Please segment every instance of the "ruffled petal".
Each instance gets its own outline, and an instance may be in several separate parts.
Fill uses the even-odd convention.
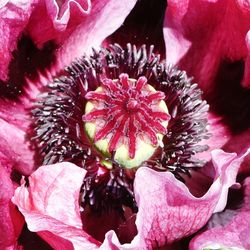
[[[0,208],[1,206],[0,213],[0,249],[10,249],[16,245],[16,242],[23,226],[24,222],[23,218],[16,208],[11,202],[10,200],[14,193],[14,187],[5,168],[3,168],[0,163]]]
[[[121,1],[117,2],[116,0],[106,0],[102,1],[93,1],[92,8],[90,13],[72,33],[64,43],[58,52],[59,69],[63,66],[68,65],[73,59],[77,58],[85,53],[88,53],[93,48],[100,46],[103,40],[108,36],[114,32],[117,28],[121,26],[127,16],[135,5],[136,0],[129,0],[125,2]]]
[[[232,153],[225,153],[224,151],[220,150],[215,150],[212,154],[212,161],[215,168],[215,178],[217,178],[221,175],[221,182],[222,186],[220,188],[219,200],[218,200],[215,208],[213,212],[213,213],[222,212],[225,207],[227,202],[228,190],[232,185],[237,184],[236,181],[236,177],[240,167],[245,158],[249,155],[250,151],[250,149],[248,149],[244,154],[238,157],[235,156],[238,154]]]
[[[30,231],[36,232],[55,249],[63,249],[67,250],[72,249],[97,249],[98,243],[86,233],[82,229],[82,225],[80,215],[80,210],[78,202],[79,191],[86,171],[70,163],[59,163],[61,164],[49,165],[41,167],[29,177],[29,186],[28,188],[24,182],[20,187],[16,189],[15,194],[12,200],[18,207],[20,211],[24,216]]]
[[[124,20],[136,3],[136,0],[129,0],[125,2],[113,0],[97,1],[74,1],[70,0],[66,1],[60,7],[57,0],[41,2],[39,5],[34,11],[31,17],[30,22],[27,28],[30,35],[37,45],[41,46],[46,42],[50,40],[55,40],[59,47],[57,56],[58,62],[57,68],[59,69],[71,63],[73,59],[78,58],[95,47],[100,46],[103,40],[121,26]],[[42,37],[40,33],[44,34]]]
[[[1,1],[0,6],[0,17],[1,15],[0,24],[0,38],[1,36],[0,43],[0,79],[6,81],[8,74],[8,67],[9,63],[12,58],[12,53],[16,48],[18,40],[21,34],[28,22],[34,5],[34,1],[27,0],[19,1],[15,1],[11,0],[9,1]]]
[[[147,246],[161,246],[166,243],[170,243],[189,235],[195,232],[206,224],[212,213],[220,211],[224,209],[228,188],[235,183],[237,172],[245,155],[241,157],[237,158],[235,154],[226,153],[220,150],[216,150],[212,152],[212,158],[215,170],[214,179],[213,183],[205,195],[199,198],[193,196],[182,182],[177,181],[171,173],[161,173],[153,171],[147,168],[140,168],[137,172],[135,182],[135,191],[136,199],[139,209],[136,222],[138,234],[135,238],[141,238],[146,242]]]
[[[42,47],[42,45],[48,41],[52,40],[56,40],[58,44],[65,40],[70,34],[82,21],[90,12],[91,8],[91,4],[90,0],[68,0],[64,1],[48,0],[40,1],[34,10],[31,16],[27,29],[30,35],[35,42],[38,47]],[[40,36],[42,32],[43,36]]]
[[[137,214],[136,224],[138,233],[131,243],[122,245],[113,231],[108,232],[101,248],[118,249],[150,249],[154,246],[161,246],[189,235],[195,232],[205,224],[213,213],[223,210],[226,204],[228,188],[235,183],[237,172],[242,161],[248,152],[241,157],[236,157],[236,154],[230,154],[219,150],[212,151],[212,159],[214,166],[214,182],[204,196],[198,198],[193,196],[185,185],[179,181],[169,172],[163,173],[156,172],[147,168],[140,168],[136,174],[134,191],[139,210]],[[30,230],[36,232],[52,246],[56,249],[95,249],[99,247],[100,243],[95,240],[82,230],[78,201],[79,191],[86,171],[69,163],[63,163],[54,165],[41,167],[30,176],[28,189],[24,184],[16,190],[13,200],[25,217]]]
[[[242,60],[248,60],[248,39],[245,38],[250,27],[250,5],[245,1],[204,1],[186,0],[181,2],[173,0],[168,2],[168,7],[166,12],[164,30],[167,58],[168,62],[179,65],[180,68],[186,70],[190,76],[194,76],[196,81],[198,81],[201,87],[206,91],[210,91],[220,64],[223,60],[227,60],[231,62]],[[245,66],[245,79],[248,80],[248,68]],[[247,61],[246,66],[249,65]]]
[[[69,20],[70,16],[72,16],[76,15],[80,13],[83,15],[89,14],[91,10],[91,1],[89,0],[76,0],[78,1],[72,0],[67,0],[63,2],[59,3],[58,1],[54,0],[46,0],[46,6],[48,13],[51,19],[56,30],[60,31],[64,31],[67,27]],[[79,13],[76,12],[78,11]]]
[[[54,40],[60,48],[58,51],[58,66],[52,70],[60,69],[71,62],[74,58],[82,56],[86,52],[90,51],[91,47],[99,46],[103,40],[121,26],[124,20],[136,3],[136,0],[131,0],[124,2],[118,2],[114,0],[97,1],[83,0],[69,0],[63,1],[49,0],[43,1],[39,0],[18,2],[9,0],[11,1],[2,1],[0,5],[0,13],[1,17],[0,24],[0,33],[1,37],[0,42],[0,79],[4,81],[8,80],[8,67],[12,57],[12,52],[16,49],[17,43],[22,34],[28,34],[39,48],[42,48],[45,43]]]
[[[249,154],[250,150],[245,153],[242,157],[236,157],[236,154],[232,154],[226,153],[221,150],[214,150],[212,153],[212,158],[214,165],[214,182],[204,196],[199,198],[193,196],[182,182],[177,181],[171,173],[161,173],[153,171],[147,168],[140,168],[137,172],[135,182],[135,189],[136,199],[139,209],[136,222],[138,233],[130,244],[121,245],[116,235],[113,231],[108,232],[101,248],[106,249],[131,249],[135,250],[144,249],[152,249],[152,247],[165,245],[189,235],[195,232],[204,226],[213,213],[220,211],[224,209],[227,196],[227,192],[229,187],[235,184],[237,172],[245,156]]]
[[[250,202],[249,204],[250,196],[250,178],[245,179],[245,202],[242,208],[237,211],[237,209],[234,214],[230,216],[228,225],[215,227],[204,232],[193,238],[190,244],[190,250],[195,250],[210,249],[230,249],[228,248],[237,249],[250,249],[249,230],[250,220],[249,216],[250,208]],[[222,217],[227,216],[227,210],[221,214]]]

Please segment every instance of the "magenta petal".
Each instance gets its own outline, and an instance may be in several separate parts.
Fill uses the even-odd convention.
[[[249,204],[250,196],[250,178],[245,179],[245,195],[244,199],[245,201],[243,207],[240,209],[235,211],[235,215],[231,216],[230,221],[226,226],[215,227],[204,232],[195,237],[190,243],[190,250],[194,250],[213,247],[220,248],[224,248],[237,247],[237,249],[250,249],[249,231],[250,219],[249,215],[250,211],[250,202]],[[222,216],[228,212],[226,210],[221,216]]]
[[[88,52],[94,47],[99,46],[105,38],[114,32],[117,28],[121,26],[124,20],[136,3],[136,0],[120,1],[113,0],[93,1],[87,0],[75,1],[71,0],[65,1],[60,7],[57,0],[49,1],[50,0],[43,2],[41,1],[32,14],[27,30],[32,38],[38,46],[42,46],[46,41],[53,40],[59,45],[58,56],[57,54],[59,70],[70,63],[73,59],[78,58],[86,52]]]
[[[246,37],[247,51],[248,49],[247,57],[245,63],[245,71],[244,78],[242,84],[243,82],[243,86],[248,87],[250,87],[250,32],[249,30]]]
[[[10,169],[14,168],[24,174],[30,174],[33,169],[34,165],[34,161],[33,156],[34,152],[31,150],[26,138],[26,135],[24,131],[0,118],[0,163],[6,168]]]
[[[215,228],[205,232],[198,236],[193,239],[190,244],[190,250],[207,249],[227,249],[231,247],[238,247],[234,249],[241,250],[250,249],[249,234],[249,226],[250,222],[249,215],[249,211],[247,212],[243,212],[234,219],[239,222],[233,226],[229,227],[221,227]]]
[[[90,52],[93,47],[98,47],[103,41],[106,37],[113,33],[116,29],[120,27],[124,21],[126,17],[130,12],[134,6],[137,0],[118,1],[114,0],[104,0],[102,1],[93,1],[91,10],[89,14],[82,21],[78,27],[74,30],[63,44],[58,53],[59,61],[59,68],[70,63],[73,59],[82,55],[86,52]]]
[[[107,233],[101,249],[149,249],[157,244],[163,245],[184,237],[195,232],[205,224],[213,212],[218,211],[224,208],[228,189],[234,183],[239,166],[245,155],[241,157],[237,158],[235,154],[227,154],[220,150],[214,150],[212,156],[215,170],[214,181],[207,193],[202,197],[198,198],[193,196],[185,185],[179,181],[169,172],[163,173],[156,172],[147,168],[140,168],[137,172],[135,182],[135,194],[137,203],[139,207],[136,222],[138,233],[130,244],[121,245],[115,233],[111,231]],[[27,188],[24,184],[16,190],[13,201],[25,217],[27,223],[30,230],[36,232],[52,246],[57,249],[96,249],[101,245],[83,231],[79,212],[78,197],[80,188],[86,171],[70,163],[62,163],[49,166],[44,166],[40,168],[30,176],[29,180],[30,186]]]
[[[78,12],[78,16],[81,12],[83,14],[81,15],[89,14],[89,13],[91,9],[91,1],[89,0],[76,0],[78,1],[72,0],[67,0],[59,4],[59,2],[55,0],[46,0],[46,7],[48,11],[49,16],[50,16],[54,26],[56,30],[61,31],[66,29],[70,18],[70,16],[72,16]]]
[[[28,81],[28,86],[26,86],[25,91],[25,95],[17,100],[10,100],[2,98],[0,102],[0,163],[5,167],[11,169],[16,169],[21,173],[25,175],[29,175],[33,171],[34,165],[34,150],[32,147],[32,143],[31,139],[32,135],[29,133],[31,130],[31,125],[30,108],[32,107],[34,98],[38,93],[38,89],[36,85],[31,85]]]
[[[0,119],[2,119],[10,124],[15,126],[24,131],[26,131],[30,125],[30,120],[28,112],[24,109],[26,108],[22,101],[22,103],[16,102],[12,100],[5,100],[1,99],[0,102]]]
[[[151,249],[155,246],[161,246],[172,242],[194,233],[206,224],[212,213],[222,210],[225,206],[228,188],[235,183],[236,175],[241,163],[246,155],[249,154],[250,150],[241,157],[236,157],[236,154],[232,154],[226,153],[221,150],[213,150],[212,157],[215,172],[214,177],[214,181],[210,188],[204,196],[199,198],[193,196],[185,185],[177,180],[171,173],[162,173],[156,172],[147,168],[140,168],[137,172],[135,182],[135,186],[136,200],[139,207],[136,222],[138,233],[130,244],[121,245],[116,235],[113,231],[108,232],[101,248],[106,249],[131,249],[135,250],[144,249]]]
[[[220,188],[219,200],[218,200],[215,208],[213,212],[215,212],[214,213],[223,211],[225,207],[227,202],[228,190],[233,184],[236,184],[236,177],[240,167],[246,156],[247,157],[250,153],[250,148],[246,151],[247,152],[239,157],[236,157],[236,154],[232,153],[225,153],[224,151],[220,150],[214,150],[212,153],[212,161],[215,168],[215,178],[218,178],[220,175],[221,181],[220,179],[222,185]]]
[[[8,71],[8,67],[9,63],[12,58],[12,53],[16,48],[17,42],[21,34],[28,22],[34,3],[34,1],[26,0],[21,1],[1,1],[0,6],[0,17],[1,15],[0,22],[0,80],[7,80]]]
[[[41,167],[29,177],[29,185],[28,189],[24,183],[16,190],[12,201],[17,205],[20,211],[24,216],[30,231],[36,232],[55,249],[63,249],[67,250],[72,249],[96,249],[98,244],[95,240],[82,230],[82,226],[78,201],[79,191],[86,171],[70,163],[59,163],[61,164],[50,165]]]
[[[212,151],[212,159],[214,164],[215,172],[214,182],[204,196],[199,198],[193,196],[185,185],[177,180],[171,173],[162,173],[156,172],[147,168],[141,168],[136,172],[135,189],[136,199],[139,207],[136,222],[138,234],[134,240],[139,237],[145,240],[148,246],[164,245],[166,243],[170,243],[189,235],[195,232],[206,224],[213,212],[221,211],[225,206],[228,188],[235,183],[237,172],[244,157],[237,158],[235,154],[229,154],[219,150]]]
[[[11,197],[13,196],[14,192],[14,188],[12,183],[6,170],[0,165],[0,221],[0,249],[6,249],[10,248],[15,245],[22,228],[24,221],[21,215],[16,208],[11,202]]]
[[[71,0],[62,1],[50,0],[44,1],[39,1],[31,16],[27,29],[30,35],[37,45],[40,47],[47,41],[54,40],[59,43],[65,40],[69,35],[81,22],[84,17],[90,12],[91,6],[90,0],[77,0],[79,1]]]
[[[168,7],[166,11],[164,33],[167,56],[167,60],[171,63],[178,64],[181,69],[185,69],[189,75],[194,76],[196,81],[198,81],[201,87],[205,90],[211,90],[211,86],[220,64],[222,60],[235,61],[242,60],[246,60],[248,56],[248,46],[246,42],[246,35],[250,27],[250,7],[247,1],[216,1],[186,0],[181,2],[181,4],[177,1],[168,1]],[[245,67],[245,79],[247,79],[249,68]]]

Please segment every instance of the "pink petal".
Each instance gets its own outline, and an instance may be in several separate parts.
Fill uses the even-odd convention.
[[[1,15],[0,24],[0,38],[1,36],[0,43],[0,80],[7,80],[8,72],[8,67],[9,63],[12,58],[12,53],[16,48],[17,42],[22,32],[27,24],[35,1],[26,0],[20,1],[15,1],[9,0],[11,1],[2,1],[0,4],[0,17]]]
[[[250,222],[249,217],[249,212],[242,212],[241,214],[242,218],[238,216],[239,223],[233,227],[229,227],[223,228],[225,227],[215,228],[210,230],[193,239],[190,244],[190,250],[207,249],[214,247],[213,249],[228,249],[231,247],[237,247],[237,249],[243,249],[241,250],[249,249],[250,245],[248,241],[249,225]],[[239,235],[243,235],[243,239],[244,241],[242,242]]]
[[[11,124],[6,121],[0,117],[0,164],[4,165],[6,168],[10,169],[14,168],[22,173],[27,175],[31,173],[33,169],[34,165],[34,161],[33,157],[34,152],[30,149],[30,145],[27,140],[25,132],[21,129]],[[12,119],[14,118],[10,118],[10,120]]]
[[[76,10],[84,15],[85,14],[89,14],[91,10],[91,1],[89,0],[76,0],[78,1],[72,0],[67,0],[61,3],[55,0],[49,1],[51,0],[46,0],[46,7],[51,18],[53,22],[54,27],[58,30],[65,30],[69,21],[70,15],[74,15],[76,11]]]
[[[225,206],[228,188],[234,184],[239,166],[245,155],[239,158],[234,154],[227,154],[220,150],[216,150],[212,152],[212,158],[215,170],[215,177],[213,183],[205,195],[199,198],[193,196],[184,184],[176,180],[174,176],[170,173],[161,173],[153,171],[147,168],[140,168],[137,172],[135,182],[135,190],[136,198],[139,209],[136,222],[138,233],[134,240],[142,239],[146,241],[147,246],[161,246],[192,234],[206,224],[213,212],[221,211]]]
[[[250,155],[250,147],[246,152],[246,153],[239,157],[235,157],[233,156],[237,154],[231,153],[226,153],[221,150],[216,150],[212,152],[212,161],[214,165],[216,171],[215,175],[215,179],[221,176],[221,182],[222,186],[220,188],[220,196],[215,208],[213,212],[215,213],[223,211],[225,207],[227,202],[228,190],[232,185],[236,184],[236,177],[239,169],[246,156]]]
[[[15,126],[24,131],[28,129],[29,125],[30,127],[29,115],[28,115],[24,105],[19,103],[12,100],[10,101],[6,101],[2,99],[0,101],[0,118],[14,126]]]
[[[24,175],[29,175],[33,171],[35,166],[34,155],[34,149],[32,146],[32,141],[31,139],[33,135],[31,128],[32,121],[31,112],[31,108],[33,108],[34,103],[35,99],[40,92],[41,87],[48,83],[49,80],[52,80],[51,75],[48,74],[48,77],[45,77],[38,73],[38,82],[36,83],[27,80],[26,85],[23,91],[24,94],[16,100],[4,98],[3,97],[0,101],[0,163],[4,165],[6,168],[13,169],[17,170]]]
[[[34,104],[35,97],[39,94],[39,88],[45,83],[45,79],[39,75],[39,83],[35,84],[28,81],[24,91],[26,93],[17,100],[9,99],[11,100],[2,98],[0,102],[0,163],[4,165],[7,168],[11,169],[13,168],[21,173],[25,175],[29,175],[33,171],[34,167],[34,148],[32,148],[31,137],[34,136],[30,133],[31,131],[31,124],[32,120],[30,111]]]
[[[69,35],[81,22],[84,17],[90,12],[91,8],[91,2],[88,0],[81,0],[77,1],[71,0],[62,1],[51,0],[39,1],[31,16],[27,29],[32,38],[40,48],[46,41],[55,40],[59,43],[67,38],[65,36],[63,39],[63,36]],[[43,36],[40,36],[42,32]]]
[[[121,26],[127,16],[135,5],[136,0],[127,0],[126,2],[113,0],[104,0],[102,1],[93,1],[92,8],[90,14],[84,20],[74,31],[70,36],[63,44],[61,48],[58,53],[60,65],[66,65],[73,60],[73,59],[82,55],[86,52],[90,52],[93,47],[98,47],[106,37],[113,33],[117,28]]]
[[[235,211],[237,215],[231,216],[230,221],[226,226],[215,227],[204,232],[195,237],[190,243],[190,250],[194,250],[213,247],[224,248],[237,247],[237,249],[250,249],[249,230],[250,220],[249,215],[250,209],[250,205],[249,201],[250,197],[250,178],[245,180],[245,203],[243,207],[237,211]],[[224,216],[225,211],[221,216]]]
[[[170,172],[160,173],[147,168],[140,168],[137,172],[135,182],[135,194],[137,203],[139,207],[136,222],[138,234],[130,244],[121,245],[115,233],[111,231],[107,233],[101,249],[149,249],[153,246],[169,243],[189,235],[195,232],[206,224],[212,213],[224,209],[228,188],[235,183],[236,175],[241,162],[246,154],[241,157],[237,157],[233,154],[226,153],[220,150],[216,150],[212,152],[212,158],[215,170],[213,183],[205,195],[199,198],[193,196],[185,185],[177,180]],[[29,189],[24,184],[16,190],[13,201],[24,215],[30,230],[37,232],[56,249],[72,249],[72,245],[77,249],[94,249],[98,248],[99,244],[82,230],[78,201],[78,194],[83,179],[86,172],[72,164],[68,163],[63,163],[50,166],[43,166],[31,175]]]
[[[100,46],[103,40],[121,26],[124,20],[136,3],[136,0],[129,0],[125,2],[113,0],[95,1],[84,0],[80,1],[66,1],[62,6],[58,6],[58,1],[50,1],[48,0],[39,4],[32,14],[29,24],[27,28],[30,35],[38,46],[42,46],[46,41],[53,40],[59,45],[58,55],[58,65],[59,69],[69,64],[72,60],[81,56],[86,52],[90,51],[92,47]]]
[[[166,13],[164,27],[164,33],[167,59],[169,63],[178,64],[180,68],[186,70],[188,74],[195,77],[195,81],[199,82],[200,86],[207,91],[211,91],[212,84],[220,64],[224,60],[232,61],[247,60],[246,66],[248,65],[248,46],[246,40],[246,35],[250,28],[250,4],[246,1],[204,1],[186,0],[181,2],[173,0],[168,2],[168,6]],[[245,80],[248,79],[249,71],[245,66]]]
[[[168,244],[174,241],[182,238],[195,232],[206,224],[212,213],[224,208],[227,195],[228,188],[235,183],[238,168],[246,155],[249,154],[250,150],[243,156],[237,158],[235,154],[229,154],[219,150],[215,150],[211,153],[214,164],[215,172],[214,182],[208,191],[203,197],[199,198],[193,196],[184,184],[178,181],[169,173],[161,173],[153,171],[147,168],[140,168],[136,175],[135,185],[136,199],[139,209],[136,222],[138,233],[130,244],[121,245],[116,235],[113,231],[108,232],[101,249],[131,249],[135,250],[144,249],[152,249],[153,246],[162,246],[166,243]]]
[[[23,214],[28,225],[29,230],[36,232],[55,249],[63,249],[67,250],[72,249],[96,249],[99,243],[82,230],[82,226],[78,201],[79,191],[86,171],[70,163],[59,163],[61,164],[50,165],[41,167],[30,176],[28,189],[23,183],[19,188],[16,189],[15,194],[12,200],[18,207],[21,213]]]
[[[246,41],[248,52],[247,57],[245,63],[245,71],[244,78],[242,84],[243,82],[243,86],[248,87],[250,87],[250,32],[249,30],[246,37]]]
[[[24,221],[21,215],[16,208],[11,202],[10,200],[14,193],[14,188],[12,183],[6,170],[0,165],[0,208],[1,206],[0,213],[0,249],[6,249],[10,248],[10,249],[16,245],[16,242],[21,231]]]

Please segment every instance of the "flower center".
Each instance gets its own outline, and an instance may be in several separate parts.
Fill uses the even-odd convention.
[[[151,46],[149,50],[144,46],[138,49],[130,44],[123,48],[117,44],[114,44],[95,52],[91,57],[84,56],[73,63],[47,86],[34,104],[32,114],[34,121],[34,147],[38,149],[40,165],[47,165],[64,161],[73,163],[87,171],[81,190],[80,199],[81,207],[86,210],[90,207],[91,211],[102,212],[113,209],[124,215],[124,205],[136,213],[137,209],[133,188],[134,179],[137,168],[141,166],[148,167],[157,171],[170,171],[179,179],[184,181],[183,176],[190,175],[189,170],[204,166],[204,162],[194,157],[195,154],[207,150],[206,143],[204,146],[203,140],[208,138],[207,129],[207,116],[208,106],[206,102],[202,100],[202,93],[197,84],[192,84],[191,79],[187,77],[186,73],[169,66],[164,62],[159,62],[159,56],[153,53]]]
[[[127,168],[131,168],[140,166],[142,162],[148,160],[154,153],[157,148],[162,142],[163,137],[167,131],[167,125],[170,118],[167,106],[163,100],[166,96],[163,92],[155,90],[151,85],[147,84],[147,78],[143,76],[137,80],[129,78],[128,74],[120,74],[119,79],[113,80],[107,78],[102,81],[102,85],[95,90],[87,93],[85,97],[88,101],[85,108],[85,114],[83,117],[86,132],[90,139],[98,150],[104,155],[110,157],[110,154],[114,154],[114,158],[118,163]]]
[[[139,104],[137,100],[134,100],[132,99],[128,101],[126,105],[127,111],[130,112],[134,112],[138,111],[139,107]]]

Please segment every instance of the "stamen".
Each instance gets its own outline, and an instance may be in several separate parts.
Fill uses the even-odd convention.
[[[94,51],[91,57],[83,57],[72,64],[62,75],[47,86],[42,95],[38,97],[32,112],[34,119],[34,141],[39,153],[40,164],[52,164],[64,161],[68,161],[88,170],[82,187],[80,201],[83,211],[87,206],[100,214],[108,209],[117,209],[122,215],[124,206],[129,207],[136,213],[137,209],[133,191],[133,182],[136,169],[142,166],[151,168],[157,171],[171,171],[178,179],[183,180],[183,174],[190,175],[189,170],[204,166],[203,162],[194,158],[194,155],[207,149],[207,145],[202,145],[201,141],[208,138],[207,129],[207,117],[208,105],[201,97],[202,93],[196,84],[192,84],[185,72],[169,67],[163,62],[159,62],[159,55],[153,54],[153,45],[147,50],[145,45],[138,49],[129,43],[125,49],[116,44],[98,52]]]

